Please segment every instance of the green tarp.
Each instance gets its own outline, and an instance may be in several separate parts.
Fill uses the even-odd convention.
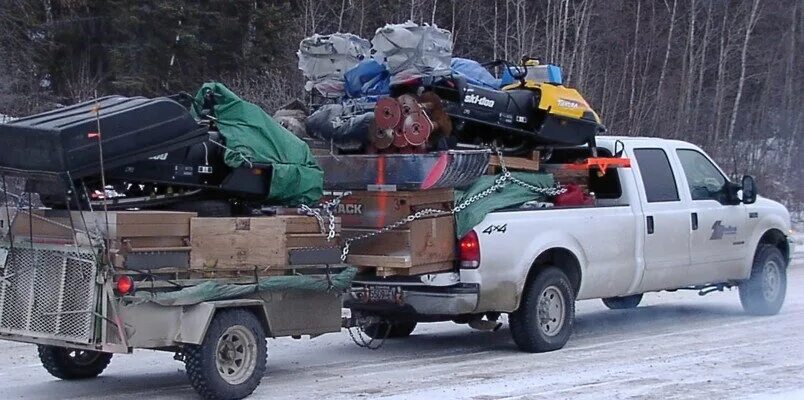
[[[317,203],[322,196],[323,184],[323,172],[317,164],[307,144],[280,125],[258,106],[241,99],[221,83],[205,83],[196,95],[193,110],[197,117],[200,112],[199,105],[204,104],[204,97],[207,92],[212,91],[215,100],[214,113],[220,133],[226,140],[225,163],[234,169],[250,162],[271,164],[273,169],[270,190],[267,196],[267,201],[288,206]]]
[[[328,279],[323,276],[309,276],[301,275],[270,277],[260,278],[257,283],[249,284],[227,284],[211,280],[173,292],[155,293],[142,292],[137,295],[135,300],[152,302],[165,306],[181,306],[197,304],[201,302],[239,298],[252,293],[291,290],[303,290],[321,292],[341,293],[349,289],[357,271],[355,267],[348,267],[341,272],[332,276]]]
[[[547,196],[536,193],[508,179],[505,186],[491,194],[473,203],[462,211],[455,214],[456,222],[456,232],[458,238],[462,237],[482,221],[489,212],[519,205],[532,200],[543,201],[547,200]],[[482,192],[493,185],[500,176],[487,175],[482,177],[466,190],[455,190],[455,203],[460,204],[469,198]],[[553,187],[555,182],[552,174],[538,173],[527,173],[511,172],[513,177],[529,184],[542,188]]]

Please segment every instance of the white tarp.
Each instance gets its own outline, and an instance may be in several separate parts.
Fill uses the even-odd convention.
[[[377,30],[374,37],[371,41],[375,60],[385,64],[391,74],[391,84],[421,76],[442,76],[450,73],[450,65],[452,57],[452,35],[449,31],[441,29],[434,25],[420,25],[409,21],[402,24],[389,24]]]
[[[370,49],[371,45],[369,41],[353,34],[347,33],[335,33],[330,35],[322,35],[316,34],[301,41],[297,55],[299,59],[298,67],[303,73],[307,81],[305,88],[308,92],[315,89],[324,96],[330,98],[341,98],[344,94],[344,73],[356,65],[362,60],[370,56]]]

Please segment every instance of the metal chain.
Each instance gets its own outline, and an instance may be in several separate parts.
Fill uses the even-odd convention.
[[[386,340],[390,334],[390,331],[392,327],[391,324],[387,324],[386,331],[382,337],[377,345],[373,345],[376,340],[377,342],[377,338],[371,338],[367,340],[363,334],[363,328],[361,327],[354,328],[352,327],[346,328],[352,340],[357,346],[362,348],[366,348],[370,350],[379,350],[385,344]],[[353,331],[354,329],[358,330],[356,336]]]

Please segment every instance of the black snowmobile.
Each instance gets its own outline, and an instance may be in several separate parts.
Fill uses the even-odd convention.
[[[39,194],[44,205],[55,208],[87,209],[93,205],[97,208],[105,197],[109,209],[158,208],[192,211],[211,216],[231,215],[234,207],[258,207],[269,191],[272,166],[265,164],[253,164],[239,168],[230,168],[224,162],[225,142],[215,127],[215,118],[210,112],[212,104],[204,104],[205,115],[198,122],[180,101],[190,97],[185,95],[172,98],[154,98],[110,96],[23,118],[0,126],[0,147],[7,149],[0,153],[0,174],[27,178],[25,190]]]

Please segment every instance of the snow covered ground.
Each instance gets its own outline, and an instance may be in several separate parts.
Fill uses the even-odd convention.
[[[479,332],[452,323],[422,324],[409,339],[390,341],[377,352],[355,348],[346,332],[327,335],[311,340],[278,339],[269,341],[269,371],[253,399],[462,399],[483,400],[506,399],[729,399],[736,398],[785,400],[804,399],[804,258],[800,252],[794,267],[790,269],[787,302],[779,315],[771,317],[749,317],[742,313],[736,291],[700,296],[692,292],[647,294],[643,306],[633,310],[609,311],[598,301],[579,301],[575,334],[565,349],[545,354],[522,354],[515,349],[506,326],[497,333]],[[149,399],[196,398],[184,375],[183,366],[168,353],[141,351],[131,356],[116,356],[105,373],[95,381],[67,382],[50,377],[39,365],[34,346],[0,341],[0,399]]]

